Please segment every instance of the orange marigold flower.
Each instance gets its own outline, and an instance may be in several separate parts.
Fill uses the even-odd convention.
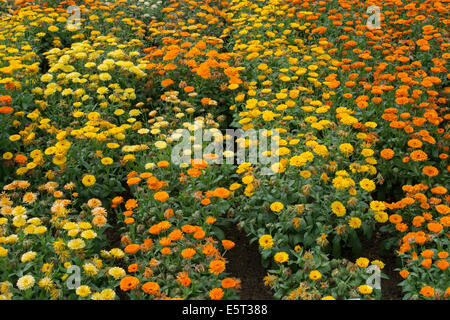
[[[112,207],[116,207],[123,202],[124,198],[123,200],[123,197],[119,196],[117,196],[113,198],[112,201]]]
[[[151,177],[152,175],[153,177],[153,174],[149,172],[144,172],[140,174],[139,177],[143,179],[147,179]]]
[[[205,198],[201,200],[201,204],[207,206],[205,205],[209,205],[211,202],[211,200],[209,198]]]
[[[413,148],[421,148],[423,144],[422,141],[421,141],[417,139],[412,139],[408,141],[408,146],[412,147]]]
[[[409,273],[407,270],[401,270],[399,273],[402,278],[405,279],[408,277]]]
[[[435,207],[438,212],[445,215],[449,213],[450,213],[450,207],[446,205],[442,204],[440,205],[438,205]]]
[[[169,246],[172,242],[173,241],[169,238],[167,237],[163,237],[159,240],[159,244],[161,244],[163,246]]]
[[[162,230],[160,225],[158,224],[154,225],[149,228],[149,233],[156,235],[160,233]]]
[[[424,259],[421,263],[422,266],[428,269],[430,268],[432,264],[432,260],[430,259]]]
[[[449,262],[445,260],[439,260],[435,262],[438,267],[442,270],[446,270],[448,268],[449,264]]]
[[[415,227],[420,227],[425,220],[424,217],[420,216],[417,216],[413,218],[412,223]]]
[[[168,200],[169,199],[169,195],[168,193],[164,191],[161,191],[154,194],[154,199],[158,201],[164,202]]]
[[[173,209],[169,208],[170,209],[166,209],[164,213],[164,217],[167,219],[168,219],[174,216],[174,212]]]
[[[158,283],[154,282],[146,282],[146,283],[142,285],[142,290],[146,293],[148,294],[159,295],[159,293],[160,287]]]
[[[212,300],[221,300],[223,298],[224,294],[223,290],[220,288],[213,288],[215,289],[210,290],[209,295]]]
[[[426,297],[430,297],[434,296],[434,290],[433,288],[429,286],[426,286],[421,288],[420,293],[421,294]]]
[[[236,280],[233,278],[227,278],[223,279],[221,283],[222,287],[226,289],[230,288],[234,288],[236,285]]]
[[[221,260],[213,260],[209,265],[209,271],[212,273],[217,275],[221,273],[225,270],[225,262]]]
[[[420,244],[424,244],[427,240],[427,238],[426,237],[421,235],[417,235],[416,237],[415,235],[415,241],[416,243],[422,245]]]
[[[138,265],[136,264],[132,264],[128,266],[128,272],[131,273],[137,272],[138,268]]]
[[[166,79],[162,81],[161,82],[162,86],[166,87],[174,83],[175,82],[171,79]]]
[[[432,188],[431,191],[433,194],[437,194],[441,195],[447,193],[447,189],[445,187],[441,186],[439,186]]]
[[[441,220],[439,220],[442,225],[446,227],[449,227],[450,225],[450,216],[445,216],[441,218],[439,219]]]
[[[428,155],[424,152],[421,150],[416,150],[410,153],[410,155],[411,159],[415,161],[424,161],[428,159]]]
[[[27,156],[21,154],[17,154],[14,159],[16,163],[22,164],[26,163],[28,159]]]
[[[106,224],[107,220],[103,215],[95,215],[92,221],[93,226],[94,225],[100,227],[104,226]]]
[[[446,259],[449,255],[449,253],[444,251],[438,253],[438,257],[441,259]]]
[[[123,212],[123,214],[125,217],[129,217],[132,216],[133,212],[134,211],[127,211]]]
[[[171,249],[169,247],[165,247],[161,249],[161,254],[165,255],[169,255],[171,253]]]
[[[167,167],[169,166],[169,162],[164,160],[163,161],[159,161],[157,164],[157,166],[162,168]]]
[[[206,255],[207,256],[213,256],[217,251],[217,249],[213,244],[209,243],[205,245],[202,251],[202,253]]]
[[[132,177],[127,180],[127,184],[131,186],[131,185],[135,185],[139,183],[141,180],[141,178],[137,177]]]
[[[196,168],[191,168],[187,170],[187,174],[193,177],[197,177],[201,175],[201,171]]]
[[[213,192],[213,196],[223,198],[225,199],[229,197],[231,193],[228,189],[222,187],[215,189]]]
[[[206,220],[206,223],[211,224],[215,223],[216,222],[216,218],[212,217],[213,216],[208,216]]]
[[[438,169],[433,166],[425,166],[422,170],[423,173],[428,176],[431,177],[437,176],[439,172]]]
[[[182,239],[183,237],[183,232],[178,229],[176,229],[172,231],[168,236],[172,241],[176,241]]]
[[[126,253],[133,254],[138,252],[140,248],[141,247],[137,244],[130,244],[126,246],[124,250]]]
[[[209,164],[203,159],[195,159],[191,160],[191,163],[193,167],[198,169],[202,169],[207,168],[205,167]]]
[[[136,200],[134,199],[130,199],[128,200],[127,200],[125,204],[125,208],[128,210],[132,210],[137,207],[138,207],[138,204]]]
[[[388,148],[383,150],[380,153],[381,157],[385,159],[392,159],[395,153],[394,150]]]
[[[236,244],[232,241],[228,240],[222,240],[222,244],[225,249],[228,250],[232,249],[235,245]]]
[[[4,107],[0,107],[0,113],[3,114],[8,114],[13,112],[14,110],[14,109],[8,106],[2,106]]]
[[[198,239],[202,239],[206,236],[205,235],[204,229],[203,231],[200,227],[193,235],[194,238]]]
[[[190,259],[196,254],[196,250],[191,248],[186,248],[188,249],[184,249],[181,253],[182,257],[186,259]]]
[[[398,223],[402,222],[402,218],[401,216],[397,214],[394,214],[389,216],[389,221],[394,224],[398,224]]]
[[[434,251],[433,251],[429,249],[425,250],[420,254],[425,258],[428,258],[429,259],[433,257],[434,255]]]
[[[123,278],[122,279],[120,283],[120,287],[122,291],[127,291],[135,288],[139,283],[139,279],[135,277],[131,276],[127,276]]]
[[[126,245],[128,245],[132,243],[130,238],[126,236],[124,236],[121,238],[121,242]]]
[[[427,224],[428,230],[429,230],[436,233],[440,232],[443,228],[443,227],[440,223],[432,222],[431,222]]]
[[[153,240],[149,238],[145,239],[143,243],[140,246],[140,250],[144,252],[147,251],[148,251],[152,248],[153,244]]]
[[[161,221],[158,225],[160,226],[161,230],[167,230],[171,227],[171,223],[169,221],[163,220],[165,221]]]
[[[401,232],[405,232],[408,228],[408,226],[404,223],[397,223],[395,227],[396,227],[397,230]]]
[[[186,272],[181,272],[177,274],[177,282],[186,287],[190,286],[191,280]]]
[[[197,228],[191,225],[183,225],[182,228],[181,228],[184,233],[192,233],[196,231],[197,229]]]

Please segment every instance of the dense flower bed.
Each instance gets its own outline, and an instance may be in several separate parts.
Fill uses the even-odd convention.
[[[404,280],[399,283],[404,299],[447,299],[450,293],[448,263],[449,192],[448,71],[449,47],[447,4],[442,2],[262,0],[202,1],[15,1],[0,1],[0,160],[0,299],[239,299],[241,281],[227,271],[227,252],[237,245],[225,237],[223,227],[232,221],[245,231],[252,242],[257,241],[267,276],[261,280],[278,299],[384,299],[381,289],[370,282],[373,265],[384,279],[385,262],[367,255],[363,247],[381,232],[383,248],[397,255],[396,270]],[[209,142],[194,134],[200,129],[218,143],[231,143],[248,150],[259,142],[250,135],[235,139],[223,133],[228,129],[260,130],[267,138],[279,133],[278,146],[265,153],[279,157],[267,176],[261,163],[217,163],[217,153],[204,151]],[[185,130],[193,148],[183,153],[190,160],[174,163],[173,155]],[[380,28],[369,30],[367,8],[373,4],[381,10]],[[80,10],[80,27],[73,27],[73,10]],[[231,152],[223,154],[230,160],[236,155]]]

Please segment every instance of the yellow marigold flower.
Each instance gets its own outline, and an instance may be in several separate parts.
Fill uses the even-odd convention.
[[[361,188],[369,192],[370,192],[376,189],[375,184],[373,181],[366,178],[362,180],[361,179],[360,184]]]
[[[376,265],[381,269],[383,269],[385,265],[384,264],[382,261],[378,260],[374,260],[370,263]]]
[[[322,278],[322,274],[317,270],[314,270],[310,272],[309,277],[309,278],[313,280],[317,280],[321,278]]]
[[[92,186],[94,183],[95,185],[96,180],[95,176],[91,175],[85,175],[82,180],[83,185],[87,187]]]
[[[362,268],[366,268],[369,264],[369,259],[362,257],[361,257],[357,259],[356,262],[357,265]]]
[[[371,209],[376,212],[385,210],[386,208],[385,204],[381,201],[371,201],[370,206]]]
[[[232,191],[239,189],[241,185],[238,183],[232,183],[234,184],[230,185],[229,190]]]
[[[344,143],[339,146],[340,151],[346,155],[347,156],[353,153],[354,149],[352,145],[348,143]]]
[[[90,287],[85,285],[80,285],[76,290],[76,294],[79,296],[83,297],[87,297],[91,292]]]
[[[284,205],[280,202],[275,202],[270,205],[270,209],[275,212],[280,212],[284,207]]]
[[[101,163],[104,165],[111,165],[113,163],[113,159],[109,157],[106,157],[101,159]]]
[[[259,242],[260,246],[265,249],[271,249],[273,245],[273,239],[271,235],[270,235],[267,234],[260,237]]]
[[[287,262],[289,259],[289,255],[285,252],[279,252],[275,254],[274,259],[276,262],[281,263]]]
[[[100,293],[103,300],[114,300],[116,296],[114,290],[110,289],[105,289],[100,292],[102,293]]]
[[[360,285],[358,288],[359,292],[363,294],[371,294],[373,292],[373,288],[371,286],[367,285]]]
[[[77,238],[77,239],[70,240],[67,244],[68,247],[73,250],[77,250],[82,249],[84,248],[86,244],[85,243],[82,239]]]
[[[242,182],[245,184],[248,184],[253,182],[254,181],[254,177],[250,175],[251,176],[246,176],[242,178]]]
[[[30,251],[25,253],[21,256],[21,262],[24,263],[34,260],[37,254],[36,252]]]
[[[31,275],[25,275],[18,279],[17,284],[17,286],[21,291],[29,289],[34,286],[35,282],[35,278]]]
[[[362,223],[360,219],[356,217],[352,217],[349,221],[348,223],[351,228],[356,229],[361,227],[361,223]]]
[[[387,213],[383,211],[381,211],[377,212],[374,216],[374,217],[377,222],[384,223],[388,220],[388,215]]]
[[[334,201],[331,206],[333,213],[337,214],[336,215],[336,216],[341,217],[345,215],[346,213],[346,209],[344,205],[340,202],[338,201]]]

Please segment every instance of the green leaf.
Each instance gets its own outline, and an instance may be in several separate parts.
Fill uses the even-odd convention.
[[[333,247],[332,251],[333,255],[333,257],[337,258],[341,256],[341,249],[340,238],[339,236],[335,236],[332,241]]]

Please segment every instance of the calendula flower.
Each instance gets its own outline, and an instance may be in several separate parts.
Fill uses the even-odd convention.
[[[113,159],[109,157],[106,157],[101,159],[101,163],[104,165],[111,165],[113,163]]]
[[[81,297],[87,297],[91,292],[90,287],[86,285],[80,285],[76,290],[76,294]]]
[[[348,223],[351,228],[355,229],[360,228],[362,223],[360,219],[356,217],[352,217],[352,219],[351,217]]]
[[[213,300],[221,300],[223,298],[224,294],[223,290],[220,288],[215,288],[211,290],[210,289],[209,295],[212,301]]]
[[[364,268],[368,267],[370,261],[369,260],[369,259],[362,257],[361,257],[356,260],[356,263],[359,267]]]
[[[360,184],[361,188],[367,191],[368,192],[373,192],[371,191],[375,190],[375,183],[373,181],[366,178],[362,180],[361,179]]]
[[[289,259],[289,255],[285,252],[279,252],[275,254],[274,259],[276,262],[281,263],[287,262]]]
[[[322,275],[318,270],[314,270],[309,273],[309,278],[313,280],[318,280],[323,277],[322,276]]]
[[[260,246],[265,249],[271,249],[273,245],[274,244],[273,239],[271,235],[270,235],[267,234],[260,237],[259,242]]]
[[[333,213],[337,214],[336,215],[336,216],[341,217],[345,215],[346,213],[346,209],[342,203],[338,201],[334,201],[331,206]]]
[[[31,275],[27,275],[20,277],[17,282],[17,287],[21,290],[23,291],[29,289],[34,286],[35,282],[35,280],[33,276]]]
[[[95,176],[91,175],[85,175],[82,179],[82,181],[83,185],[87,187],[91,186],[96,183],[96,179]]]
[[[373,292],[373,288],[371,286],[367,285],[360,285],[358,288],[359,292],[366,295],[369,294],[371,294]]]
[[[275,202],[270,205],[270,209],[274,212],[280,212],[284,207],[284,205],[280,202]]]

